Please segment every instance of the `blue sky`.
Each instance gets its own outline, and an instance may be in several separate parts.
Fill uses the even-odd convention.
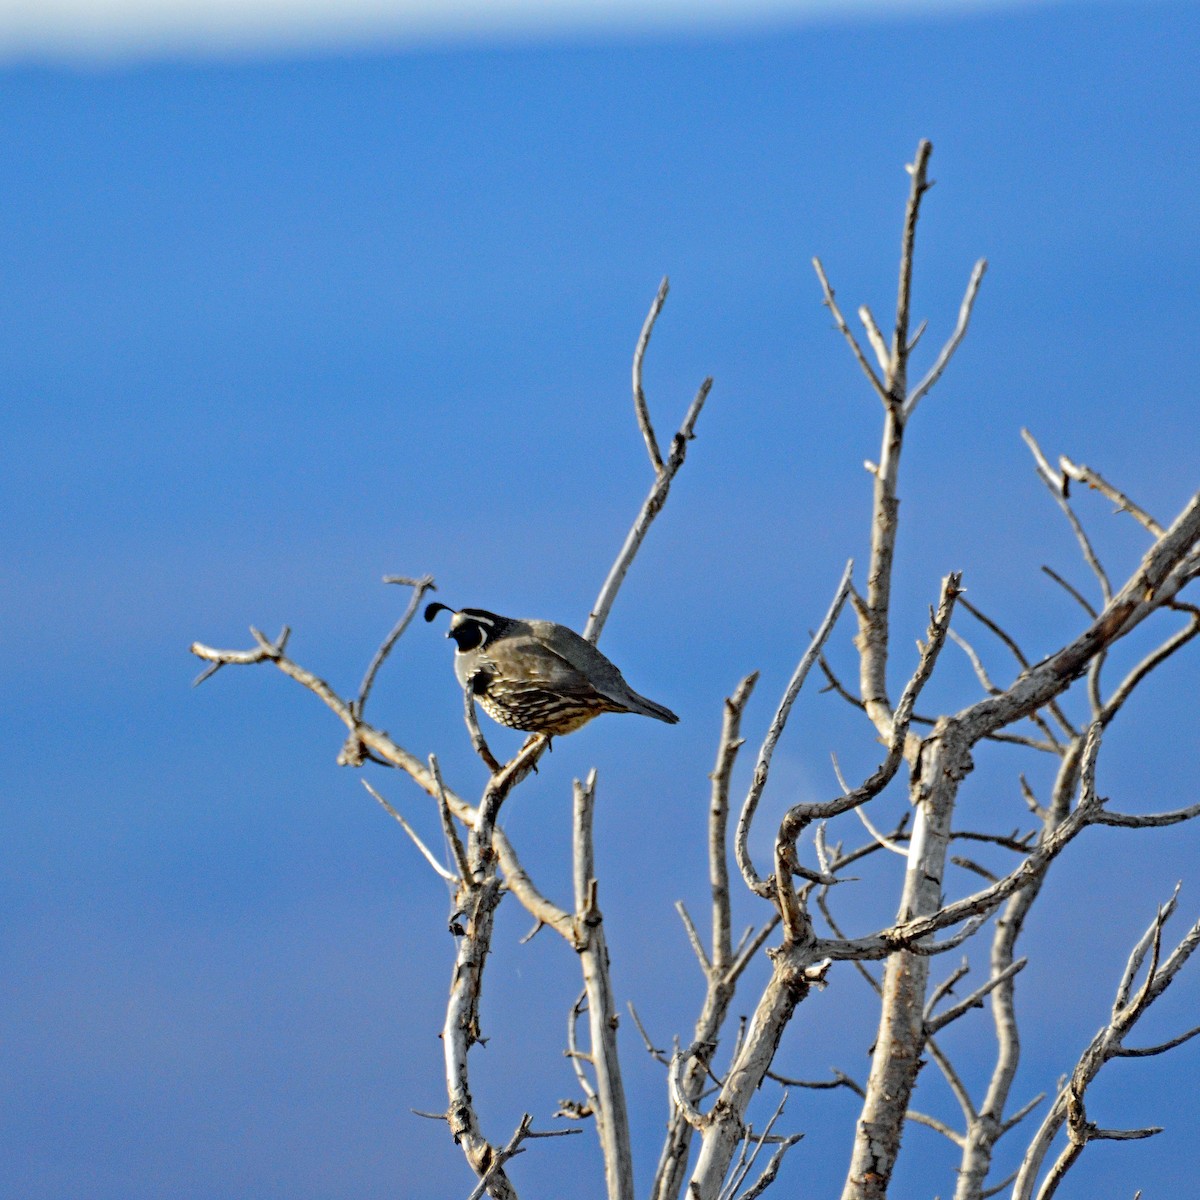
[[[448,1137],[407,1110],[443,1106],[437,1036],[452,954],[443,887],[335,757],[340,729],[314,699],[267,668],[227,670],[195,692],[189,642],[248,645],[247,625],[292,626],[295,657],[349,691],[406,599],[380,575],[434,573],[442,600],[580,624],[651,478],[628,398],[630,353],[661,275],[673,283],[645,368],[659,431],[671,431],[705,374],[717,380],[688,461],[614,612],[603,643],[634,686],[682,714],[678,728],[614,717],[572,736],[507,809],[507,828],[547,890],[565,896],[570,779],[598,767],[602,884],[621,999],[634,999],[661,1044],[690,1027],[701,985],[670,904],[703,902],[703,815],[722,698],[750,668],[765,672],[747,727],[754,745],[849,555],[865,562],[869,488],[860,463],[878,452],[878,409],[821,306],[809,259],[819,253],[846,309],[892,302],[906,163],[922,136],[935,144],[913,301],[932,351],[950,329],[972,262],[991,262],[968,341],[913,425],[903,472],[896,671],[948,569],[963,569],[973,600],[1009,621],[1036,658],[1079,629],[1079,615],[1038,570],[1045,561],[1085,585],[1071,537],[1032,473],[1018,429],[1103,471],[1164,520],[1196,489],[1197,238],[1200,11],[1195,4],[1105,4],[860,14],[853,20],[775,13],[698,28],[512,28],[489,38],[345,37],[283,53],[278,44],[85,56],[48,40],[0,65],[0,360],[7,399],[3,429],[5,730],[0,945],[0,1158],[21,1198],[439,1197],[469,1193],[469,1174]],[[1098,834],[1055,878],[1032,944],[1058,943],[1055,963],[1027,971],[1028,1054],[1017,1103],[1054,1083],[1103,1018],[1127,948],[1180,877],[1188,922],[1200,908],[1197,832],[1146,833],[1132,856]],[[506,911],[490,971],[477,1096],[494,1138],[574,1092],[559,1033],[578,986],[571,956]],[[1078,1195],[1177,1195],[1199,1133],[1190,1046],[1166,1062],[1117,1064],[1092,1103],[1103,1124],[1167,1124],[1156,1143],[1090,1148],[1073,1182]],[[1194,647],[1112,731],[1100,787],[1129,806],[1170,807],[1195,800]],[[423,624],[408,634],[372,697],[373,718],[418,754],[436,750],[460,791],[483,784],[463,736],[448,643]],[[763,814],[835,789],[829,752],[853,775],[878,752],[856,715],[814,692],[800,700]],[[788,1071],[866,1070],[868,1001],[849,969],[807,1007],[784,1043]],[[820,1093],[794,1100],[792,1180],[826,1193],[839,1183],[855,1105]],[[662,1079],[633,1042],[627,1048],[643,1191],[666,1110]],[[965,807],[1011,828],[1023,823],[1013,755],[987,753]],[[595,1161],[592,1134],[535,1148],[513,1170],[534,1196]],[[934,1135],[918,1129],[896,1195],[948,1193],[950,1155]],[[1137,531],[1085,499],[1080,506],[1120,578],[1144,548]],[[954,709],[977,695],[962,659],[948,656],[929,702]],[[1194,1024],[1200,984],[1184,979],[1145,1040]],[[894,878],[844,901],[863,932],[891,914]],[[433,813],[401,779],[373,780],[433,838]],[[922,1105],[952,1116],[931,1076]]]

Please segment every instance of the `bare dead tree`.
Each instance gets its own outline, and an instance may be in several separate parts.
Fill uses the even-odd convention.
[[[1009,1179],[993,1180],[996,1148],[1045,1099],[1040,1094],[1009,1110],[1020,1064],[1018,943],[1052,865],[1093,825],[1135,830],[1190,822],[1200,815],[1200,803],[1151,815],[1117,811],[1096,787],[1104,735],[1136,690],[1200,632],[1200,610],[1181,595],[1200,572],[1200,493],[1170,523],[1161,523],[1095,470],[1060,456],[1056,470],[1026,431],[1035,469],[1070,525],[1100,595],[1098,604],[1046,567],[1081,608],[1079,632],[1035,663],[1002,624],[965,596],[961,572],[947,572],[916,657],[893,704],[893,565],[899,529],[900,464],[910,420],[949,366],[968,329],[987,263],[975,263],[951,334],[917,383],[910,386],[910,360],[925,327],[910,332],[914,249],[932,147],[924,141],[917,148],[903,221],[897,301],[890,339],[865,305],[857,311],[874,364],[844,318],[822,263],[813,261],[826,306],[883,410],[880,458],[867,464],[874,488],[865,587],[858,589],[849,563],[766,728],[730,837],[733,782],[756,671],[725,700],[710,791],[707,865],[711,910],[707,941],[682,902],[678,912],[705,979],[705,995],[686,1042],[677,1036],[672,1052],[657,1047],[632,1010],[647,1051],[661,1063],[671,1117],[648,1191],[653,1200],[749,1200],[767,1191],[802,1132],[787,1129],[790,1091],[849,1089],[862,1104],[847,1162],[843,1200],[873,1200],[888,1194],[908,1121],[943,1133],[961,1155],[954,1185],[955,1200],[982,1200],[1010,1187],[1018,1200],[1048,1200],[1091,1140],[1152,1137],[1158,1128],[1108,1129],[1091,1122],[1084,1104],[1087,1086],[1115,1058],[1164,1054],[1200,1032],[1199,1026],[1157,1045],[1133,1050],[1124,1042],[1147,1009],[1176,978],[1200,939],[1200,920],[1164,959],[1162,929],[1178,903],[1173,895],[1131,954],[1107,1023],[1078,1057]],[[495,760],[479,728],[470,689],[464,694],[467,734],[490,775],[477,804],[447,786],[435,756],[424,762],[362,716],[372,684],[434,580],[390,578],[413,589],[410,605],[370,663],[357,696],[346,699],[287,655],[288,629],[273,641],[252,627],[253,648],[227,651],[193,643],[207,678],[224,666],[270,663],[322,700],[348,730],[338,761],[354,767],[371,760],[399,770],[435,803],[446,838],[448,863],[427,847],[393,803],[367,785],[454,893],[456,947],[443,1029],[447,1107],[440,1115],[479,1181],[471,1196],[516,1197],[506,1166],[531,1139],[579,1130],[534,1131],[528,1114],[505,1144],[487,1133],[471,1091],[471,1049],[482,1040],[482,997],[497,908],[507,893],[569,945],[580,962],[582,992],[567,1019],[568,1053],[583,1099],[564,1102],[560,1115],[595,1124],[609,1200],[631,1200],[637,1193],[608,947],[600,903],[592,820],[597,774],[574,784],[572,902],[558,905],[534,883],[499,821],[506,799],[536,767],[548,740],[534,734],[507,764]],[[883,747],[877,767],[853,787],[837,770],[839,790],[826,801],[791,803],[775,827],[769,864],[754,863],[750,836],[794,702],[816,665],[832,691],[864,715],[868,738]],[[879,1016],[868,1077],[862,1084],[838,1069],[824,1082],[790,1079],[778,1059],[781,1040],[793,1017],[838,961],[852,962],[877,995]],[[664,279],[637,340],[633,363],[633,406],[654,478],[588,617],[584,637],[597,642],[629,568],[681,469],[713,381],[703,381],[664,455],[642,385],[642,363],[669,289]],[[1043,803],[1018,772],[1012,794],[1037,825],[1027,832],[958,822],[959,799],[974,770],[974,751],[987,740],[1057,761],[1054,788]],[[907,865],[890,925],[847,931],[832,903],[852,867],[879,855],[903,855]],[[1119,585],[1110,577],[1071,502],[1071,482],[1094,490],[1141,525],[1150,543]],[[937,1037],[946,1027],[988,1006],[995,1059],[984,1095],[975,1098]],[[949,640],[964,651],[983,692],[980,699],[955,712],[929,716],[919,702]],[[933,1062],[962,1109],[961,1129],[912,1107],[925,1062]],[[1107,690],[1100,671],[1117,644],[1150,623],[1164,627],[1155,646]],[[970,968],[967,958],[936,985],[932,970],[939,954],[988,941],[986,978],[950,1004]],[[842,682],[825,651],[848,605],[856,621],[857,689]],[[766,951],[769,979],[747,1002],[752,1014],[731,1037],[727,1021],[747,967]],[[967,635],[980,629],[1015,664],[1012,682],[998,684]],[[886,833],[871,812],[892,784],[906,788],[910,811]],[[732,905],[738,876],[762,914],[734,943]],[[955,844],[988,846],[1013,857],[998,871],[950,851]],[[753,1126],[748,1108],[760,1089],[784,1087],[769,1120]],[[946,878],[955,861],[983,884],[956,895]],[[849,847],[831,838],[842,827],[867,832]],[[881,979],[866,964],[882,962]]]

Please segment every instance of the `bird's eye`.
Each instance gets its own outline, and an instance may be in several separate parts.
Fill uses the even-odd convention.
[[[466,652],[477,648],[483,644],[486,639],[487,630],[481,625],[475,622],[464,622],[450,630],[449,635],[456,641],[459,652]]]

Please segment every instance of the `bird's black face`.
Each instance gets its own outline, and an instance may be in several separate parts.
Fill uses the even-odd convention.
[[[492,631],[490,625],[480,620],[459,614],[453,619],[447,636],[455,639],[459,653],[475,650],[485,644]]]
[[[459,653],[469,652],[484,646],[506,620],[486,610],[467,608],[456,611],[443,604],[429,604],[425,611],[425,621],[432,621],[441,610],[452,612],[450,627],[446,636],[454,639]]]

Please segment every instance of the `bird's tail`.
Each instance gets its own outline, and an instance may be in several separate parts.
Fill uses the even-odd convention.
[[[629,711],[654,718],[670,724],[675,724],[679,722],[679,717],[669,709],[629,689]]]

